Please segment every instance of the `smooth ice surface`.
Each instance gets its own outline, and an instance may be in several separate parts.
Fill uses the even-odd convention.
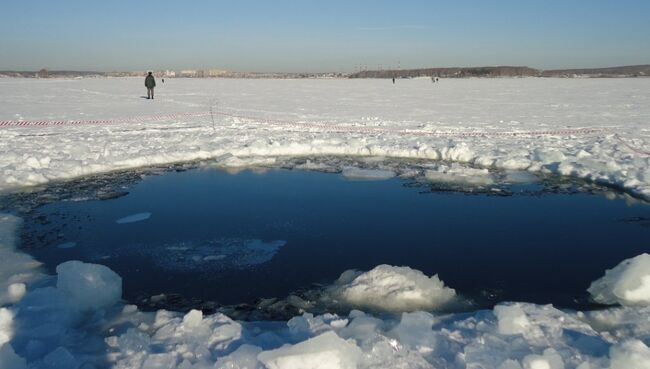
[[[362,273],[353,271],[344,272],[329,292],[344,303],[357,308],[385,311],[400,311],[434,310],[450,302],[456,295],[454,289],[445,286],[443,282],[436,275],[429,277],[425,275],[420,271],[405,267],[398,267],[387,265],[380,265],[370,271]]]
[[[633,258],[625,260],[612,269],[606,271],[604,277],[592,283],[588,291],[597,302],[605,304],[637,305],[644,306],[650,306],[650,254],[644,253]]]

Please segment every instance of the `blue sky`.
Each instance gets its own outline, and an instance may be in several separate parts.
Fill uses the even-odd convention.
[[[650,0],[493,0],[391,0],[241,0],[237,1],[91,0],[3,0],[0,15],[0,69],[33,70],[41,68],[108,71],[115,70],[218,68],[241,71],[301,72],[336,71],[351,72],[364,65],[369,69],[397,67],[406,68],[438,66],[523,65],[540,68],[589,67],[640,64],[650,64]]]

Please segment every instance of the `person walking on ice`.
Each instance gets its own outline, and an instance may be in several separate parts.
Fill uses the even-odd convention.
[[[145,79],[145,85],[147,89],[147,99],[154,99],[154,88],[156,85],[155,79],[151,72],[148,72],[148,74]]]

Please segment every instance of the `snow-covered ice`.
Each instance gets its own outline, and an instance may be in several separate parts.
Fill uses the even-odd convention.
[[[102,172],[191,160],[212,160],[218,165],[236,168],[249,165],[274,165],[278,156],[346,156],[440,160],[446,162],[427,172],[429,180],[484,184],[492,180],[489,169],[550,173],[583,178],[621,188],[638,196],[650,198],[650,157],[646,154],[650,141],[650,78],[581,80],[537,79],[487,79],[445,80],[435,86],[424,80],[401,81],[395,85],[382,80],[171,80],[159,88],[157,101],[141,100],[141,79],[40,80],[0,79],[0,120],[116,120],[108,123],[0,128],[0,190],[5,191]],[[650,307],[648,303],[648,254],[624,261],[592,284],[590,291],[597,302],[624,305],[583,312],[518,302],[496,304],[494,309],[445,314],[435,313],[436,307],[450,302],[463,292],[411,268],[385,265],[366,272],[347,272],[326,291],[342,303],[377,314],[355,310],[342,315],[305,313],[285,322],[238,322],[222,314],[204,315],[199,311],[184,313],[167,311],[145,312],[121,301],[121,278],[105,266],[71,261],[58,266],[56,277],[45,274],[34,259],[16,250],[16,231],[22,220],[10,215],[0,215],[0,368],[182,368],[282,368],[595,369],[650,369]],[[364,172],[357,168],[346,171],[353,177],[389,178],[391,172]],[[204,262],[218,262],[222,254],[201,255]],[[207,111],[217,101],[214,117],[190,114]],[[123,123],[120,117],[144,117]],[[515,174],[510,181],[527,180]]]
[[[24,119],[33,121],[54,120],[116,120],[110,123],[58,126],[5,127],[0,130],[0,188],[5,190],[114,170],[183,161],[210,159],[221,161],[224,166],[271,165],[277,156],[347,155],[438,160],[467,163],[480,168],[538,171],[583,178],[616,186],[640,196],[650,197],[650,155],[645,154],[650,146],[650,79],[480,79],[450,80],[434,85],[418,79],[400,81],[396,86],[381,80],[196,80],[174,79],[160,87],[156,101],[141,100],[141,80],[136,78],[61,80],[6,79],[0,79],[0,120]],[[119,120],[129,117],[139,117],[126,123]],[[195,113],[207,113],[212,106],[213,116]]]

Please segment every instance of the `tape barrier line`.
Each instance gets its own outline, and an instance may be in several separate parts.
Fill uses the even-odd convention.
[[[620,135],[616,134],[614,136],[617,141],[618,141],[627,148],[632,151],[636,153],[641,155],[650,156],[650,151],[647,151],[633,146],[621,138]]]
[[[37,121],[23,120],[0,120],[0,127],[60,126],[71,125],[95,125],[125,123],[143,123],[147,122],[171,120],[192,117],[203,117],[213,115],[218,115],[250,121],[252,123],[263,123],[280,125],[284,126],[289,125],[294,127],[322,129],[332,132],[386,133],[410,135],[448,136],[465,137],[484,137],[488,136],[501,137],[564,135],[576,135],[602,133],[606,129],[594,128],[536,131],[504,132],[474,131],[470,132],[454,131],[435,131],[404,129],[400,130],[383,128],[348,126],[342,126],[334,124],[279,120],[220,112],[193,112],[189,113],[181,113],[130,117],[126,118],[95,120],[41,120]]]
[[[186,113],[166,114],[146,116],[137,116],[124,118],[92,120],[0,120],[0,127],[23,127],[46,126],[88,125],[97,125],[123,123],[141,123],[155,121],[161,121],[192,117],[199,117],[209,115],[209,112],[193,112],[191,113]]]
[[[650,151],[637,148],[625,141],[615,132],[607,128],[586,128],[534,131],[508,131],[504,132],[482,131],[437,131],[410,129],[392,129],[376,127],[343,126],[335,124],[280,120],[216,111],[218,112],[196,112],[138,116],[114,119],[82,120],[0,120],[0,128],[7,127],[34,127],[80,125],[103,125],[125,123],[141,123],[181,119],[186,118],[211,116],[218,115],[246,121],[257,124],[262,123],[271,124],[281,128],[289,127],[301,132],[308,128],[306,132],[321,133],[355,133],[372,135],[377,134],[387,134],[404,136],[453,137],[495,137],[504,138],[550,136],[559,136],[594,135],[614,134],[615,139],[630,150],[638,154],[650,156]]]

